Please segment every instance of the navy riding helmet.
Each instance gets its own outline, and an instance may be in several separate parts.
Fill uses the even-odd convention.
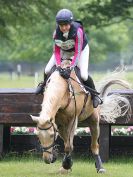
[[[66,9],[62,9],[59,11],[58,12],[56,16],[56,20],[57,24],[64,24],[71,23],[73,20],[73,14],[70,10]]]

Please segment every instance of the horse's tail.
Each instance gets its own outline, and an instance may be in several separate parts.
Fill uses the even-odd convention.
[[[101,119],[105,120],[103,121],[111,122],[115,122],[117,117],[124,116],[126,113],[129,120],[131,113],[131,106],[129,100],[124,96],[123,96],[116,92],[116,93],[108,89],[112,87],[110,86],[117,85],[122,86],[122,88],[126,89],[130,89],[130,86],[128,82],[124,80],[118,79],[109,79],[108,81],[104,82],[99,90],[101,98],[103,99],[103,105],[102,103],[100,111]],[[110,94],[108,93],[111,92]]]
[[[130,87],[129,83],[124,80],[118,79],[113,79],[108,81],[106,81],[108,82],[104,84],[106,85],[103,85],[100,91],[100,95],[101,97],[105,97],[108,93],[110,91],[108,91],[110,87],[112,87],[114,85],[118,85],[126,89],[130,89]]]

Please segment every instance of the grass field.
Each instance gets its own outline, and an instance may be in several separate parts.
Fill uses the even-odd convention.
[[[74,163],[72,171],[67,175],[62,175],[58,173],[58,171],[61,166],[61,159],[54,163],[49,165],[44,163],[40,158],[36,157],[5,157],[4,159],[0,161],[0,177],[58,177],[62,176],[77,177],[102,177],[100,176],[107,177],[133,177],[133,168],[132,170],[133,159],[131,158],[120,157],[120,158],[111,159],[108,163],[104,163],[104,166],[107,170],[105,174],[97,174],[94,165],[94,161],[89,159],[89,160],[82,158],[73,158]]]
[[[3,73],[1,74],[0,72],[0,88],[32,88],[36,87],[39,82],[42,81],[43,77],[43,74],[41,73],[39,73],[39,76],[37,80],[36,79],[35,80],[33,76],[29,76],[23,75],[22,76],[19,80],[15,74],[11,80],[11,76],[7,73]],[[103,80],[101,79],[107,75],[107,73],[106,73],[93,73],[92,76],[95,82],[96,81]],[[125,75],[126,80],[128,80],[132,85],[133,81],[133,72],[127,72]]]
[[[9,74],[5,73],[4,74],[0,74],[0,82],[1,80],[0,88],[31,88],[35,87],[35,84],[34,77],[28,76],[23,75],[19,80],[14,74],[13,78],[11,78],[11,76]]]
[[[0,161],[0,177],[58,177],[62,176],[79,177],[129,177],[133,177],[133,161],[132,157],[130,158],[124,157],[116,158],[112,158],[109,162],[104,164],[105,169],[106,168],[107,172],[104,174],[97,174],[94,165],[94,161],[90,159],[84,158],[74,158],[74,163],[72,171],[69,175],[62,175],[58,173],[58,171],[61,165],[61,158],[59,158],[59,160],[53,164],[49,165],[45,164],[41,159],[42,158],[34,157],[22,157],[6,156],[5,158]],[[10,76],[7,74],[0,74],[0,88],[32,88],[36,86],[37,82],[35,80],[34,82],[34,77],[28,76],[23,76],[19,79],[15,77],[11,80]],[[96,73],[92,75],[95,81],[97,81],[105,76],[105,73]],[[133,73],[126,73],[126,77],[131,84],[133,83]],[[38,82],[42,80],[42,75],[39,76]]]

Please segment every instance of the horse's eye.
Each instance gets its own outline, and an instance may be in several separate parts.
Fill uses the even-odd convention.
[[[51,124],[50,120],[48,120],[47,119],[46,124]]]

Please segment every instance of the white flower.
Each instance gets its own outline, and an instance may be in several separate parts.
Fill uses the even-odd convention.
[[[26,127],[21,127],[21,131],[24,133],[28,132],[28,128]]]
[[[34,134],[38,135],[38,132],[36,128],[34,130]]]
[[[14,131],[16,132],[20,132],[20,127],[16,127]]]

